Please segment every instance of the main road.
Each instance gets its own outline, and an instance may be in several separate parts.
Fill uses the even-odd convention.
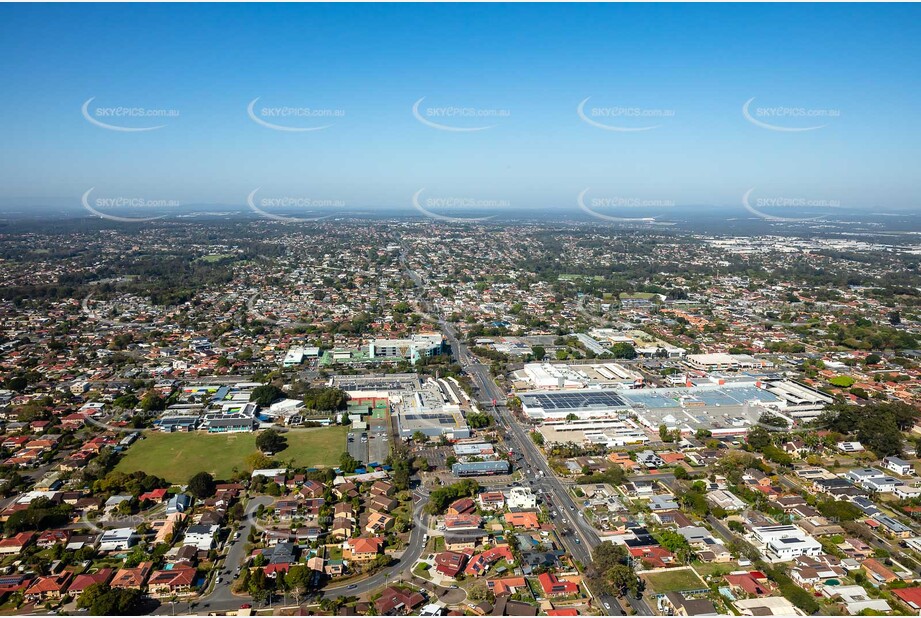
[[[492,409],[499,424],[507,429],[506,439],[514,450],[522,455],[527,466],[532,471],[531,480],[546,495],[551,496],[558,519],[562,520],[567,515],[572,521],[573,535],[561,531],[560,538],[569,554],[583,565],[590,564],[592,560],[591,551],[602,542],[597,533],[586,521],[567,490],[556,476],[544,457],[530,437],[507,409],[505,393],[495,384],[488,366],[481,364],[477,359],[458,338],[456,329],[441,316],[437,320],[441,330],[447,338],[454,357],[470,377],[479,390],[481,397],[479,403],[486,409]],[[424,297],[425,285],[421,276],[410,268],[402,250],[400,260],[406,272],[419,291],[423,293],[418,300],[423,309],[423,313],[434,314]],[[624,615],[624,610],[615,597],[605,594],[597,597],[607,615]],[[653,615],[652,611],[642,598],[636,599],[627,595],[627,599],[638,615]],[[558,527],[566,531],[566,526],[561,520]],[[540,474],[534,475],[535,470]]]

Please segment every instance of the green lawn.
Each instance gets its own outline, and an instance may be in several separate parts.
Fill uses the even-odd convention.
[[[210,254],[201,257],[200,259],[205,262],[211,263],[230,258],[235,256],[232,254]]]
[[[696,572],[702,577],[715,574],[727,574],[739,568],[737,562],[719,563],[705,563],[695,562],[693,566]]]
[[[669,592],[675,592],[689,590],[695,590],[707,588],[707,585],[690,569],[670,569],[666,572],[641,575],[656,593],[663,594]]]
[[[246,469],[245,459],[256,450],[255,443],[256,433],[219,434],[146,432],[144,438],[131,446],[115,469],[126,473],[141,470],[174,483],[184,483],[197,472],[207,471],[219,479],[229,478],[234,468]],[[275,456],[281,462],[293,461],[296,467],[324,467],[338,465],[339,458],[346,449],[346,427],[332,426],[325,428],[297,429],[287,432],[288,447]]]

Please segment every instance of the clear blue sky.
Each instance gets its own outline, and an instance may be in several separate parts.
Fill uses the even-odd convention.
[[[427,195],[502,200],[515,207],[570,208],[579,191],[591,186],[593,195],[665,200],[680,204],[735,204],[750,187],[765,195],[837,200],[843,205],[899,209],[919,207],[921,136],[921,7],[914,5],[286,5],[0,5],[0,84],[0,198],[64,198],[76,200],[91,186],[103,195],[140,195],[150,199],[242,204],[251,190],[261,186],[261,195],[338,199],[355,206],[407,205],[414,192],[424,187]],[[246,105],[258,96],[262,105],[345,110],[340,119],[273,119],[291,126],[332,125],[316,132],[281,132],[262,127],[247,117]],[[178,119],[106,119],[123,126],[168,125],[151,132],[115,132],[96,127],[81,116],[81,105],[92,96],[95,106],[179,109]],[[427,127],[412,116],[412,104],[423,96],[425,106],[449,106],[509,110],[505,118],[437,120],[455,126],[495,125],[480,132],[449,132]],[[798,118],[761,119],[790,128],[827,123],[823,129],[801,132],[771,131],[745,120],[741,105],[754,96],[754,105],[839,110],[840,116],[816,123]],[[596,120],[623,126],[662,125],[646,132],[615,132],[592,127],[577,116],[577,104],[592,96],[587,108],[620,106],[674,111],[672,118]]]

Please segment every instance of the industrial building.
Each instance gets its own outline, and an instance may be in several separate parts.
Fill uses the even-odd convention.
[[[815,389],[795,381],[785,380],[771,381],[765,383],[766,389],[780,399],[782,403],[781,408],[785,415],[801,421],[807,421],[812,420],[820,416],[825,407],[834,401],[833,397]]]
[[[464,415],[469,408],[466,396],[455,382],[443,379],[436,380],[428,379],[414,390],[400,392],[399,396],[395,396],[396,417],[400,438],[410,439],[418,431],[431,438],[445,437],[450,440],[456,440],[470,438],[471,434]]]
[[[643,375],[615,362],[602,362],[574,365],[555,363],[526,363],[523,368],[515,373],[515,378],[529,388],[541,390],[570,390],[597,387],[607,387],[624,386],[630,388],[642,386],[644,382]]]
[[[783,398],[774,392],[796,391],[797,386],[787,382],[768,383],[755,380],[741,380],[725,383],[721,381],[712,383],[678,387],[631,389],[585,389],[569,391],[532,391],[519,394],[523,412],[532,421],[542,421],[560,431],[572,424],[571,430],[584,423],[583,431],[589,428],[588,422],[615,422],[633,418],[649,430],[656,431],[661,426],[693,435],[699,428],[709,430],[715,435],[737,435],[746,433],[767,412],[783,417],[791,424],[809,407],[808,414],[816,414],[825,405],[817,399],[804,403],[804,398]],[[610,425],[610,430],[629,432],[627,428]],[[791,405],[797,414],[786,415]],[[607,433],[606,428],[599,428],[601,433]]]
[[[705,371],[735,371],[745,369],[763,369],[773,365],[770,361],[759,359],[746,354],[711,353],[709,354],[691,354],[687,356],[685,362],[693,368]]]
[[[464,463],[454,463],[452,466],[452,474],[456,477],[482,476],[508,474],[510,471],[510,464],[505,460],[497,460],[493,461],[470,462]]]
[[[623,392],[612,390],[587,389],[583,390],[559,392],[527,392],[519,395],[524,414],[533,420],[566,419],[570,414],[580,419],[607,417],[623,418],[630,410],[630,406],[622,397]]]

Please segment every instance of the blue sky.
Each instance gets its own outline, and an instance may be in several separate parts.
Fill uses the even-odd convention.
[[[425,187],[427,197],[496,200],[520,208],[572,208],[578,192],[590,187],[592,196],[664,201],[680,205],[734,204],[752,187],[759,195],[836,201],[847,207],[893,209],[918,208],[921,143],[921,7],[914,5],[369,5],[6,5],[0,5],[0,70],[4,95],[0,101],[0,197],[78,200],[92,186],[99,196],[136,196],[193,203],[242,203],[254,188],[264,197],[301,196],[318,200],[339,200],[356,207],[408,206],[414,192]],[[246,105],[258,96],[259,105],[345,111],[339,118],[260,118],[288,126],[332,125],[312,132],[275,131],[248,118]],[[121,106],[179,110],[178,118],[97,118],[126,127],[167,125],[149,132],[110,131],[89,123],[80,108],[92,96],[91,109]],[[494,126],[482,131],[442,131],[423,124],[412,115],[412,105],[423,96],[422,113],[432,106],[507,111],[507,116],[486,119],[425,117],[455,127]],[[789,128],[827,125],[814,131],[772,131],[745,120],[741,106],[755,96],[751,109],[778,106],[839,113],[825,119],[757,116],[767,123]],[[628,128],[660,125],[647,131],[608,131],[587,124],[575,110],[587,96],[592,108],[638,108],[652,118],[591,116],[598,121]]]

